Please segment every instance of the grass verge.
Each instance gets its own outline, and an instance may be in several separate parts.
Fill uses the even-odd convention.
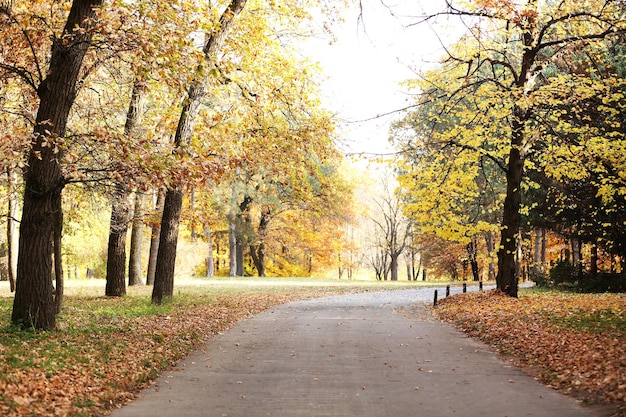
[[[588,404],[602,405],[609,415],[626,416],[626,294],[581,294],[527,289],[521,291],[518,299],[508,297],[496,291],[462,294],[444,299],[434,311],[438,317],[453,324],[461,330],[489,344],[546,385],[572,395]]]
[[[230,327],[237,321],[275,305],[294,300],[335,294],[406,287],[415,283],[392,283],[345,281],[314,279],[261,279],[243,278],[178,281],[173,302],[162,307],[150,304],[150,287],[130,287],[127,296],[119,298],[103,297],[104,281],[67,282],[64,309],[58,317],[58,330],[49,332],[23,331],[9,325],[13,298],[6,288],[0,286],[0,415],[22,416],[102,416],[133,398],[133,394],[213,335]]]

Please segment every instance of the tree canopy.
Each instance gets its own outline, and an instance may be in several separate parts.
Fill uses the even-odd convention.
[[[167,189],[157,276],[166,278],[165,287],[152,295],[156,303],[171,296],[178,224],[184,195],[188,190],[201,188],[218,196],[220,187],[230,187],[245,171],[247,196],[254,197],[256,212],[274,218],[287,210],[286,219],[314,212],[300,227],[311,227],[316,216],[342,222],[338,209],[348,190],[337,168],[342,158],[335,148],[334,121],[317,98],[319,68],[301,57],[293,47],[294,38],[308,35],[306,23],[315,7],[331,17],[335,5],[308,1],[280,2],[260,0],[220,2],[98,1],[43,1],[4,6],[0,13],[3,42],[0,48],[0,128],[5,139],[0,145],[3,172],[25,172],[17,289],[13,322],[45,329],[55,327],[53,307],[62,294],[52,287],[52,264],[57,278],[63,275],[61,239],[64,224],[63,189],[68,187],[93,196],[106,196],[113,201],[124,200],[134,190]],[[129,206],[114,205],[115,230],[125,231],[129,224]],[[265,239],[256,236],[250,250]],[[121,295],[119,289],[111,288],[110,295]]]
[[[426,17],[429,21],[441,16],[456,18],[466,25],[468,31],[457,44],[449,46],[439,65],[408,84],[420,91],[416,107],[395,127],[394,136],[402,151],[401,180],[406,213],[416,219],[422,233],[429,233],[461,243],[478,234],[501,230],[498,254],[498,288],[513,296],[517,295],[516,257],[523,214],[545,202],[533,199],[533,189],[563,189],[562,184],[588,183],[593,187],[586,192],[596,197],[600,213],[608,203],[610,213],[624,204],[623,180],[619,179],[623,163],[624,131],[619,119],[624,117],[621,43],[624,35],[624,3],[617,1],[568,1],[556,2],[533,0],[522,2],[484,0],[474,2],[446,1],[446,10]],[[599,216],[589,222],[597,224]]]

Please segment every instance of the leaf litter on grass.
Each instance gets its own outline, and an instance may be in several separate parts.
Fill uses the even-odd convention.
[[[462,294],[444,299],[434,311],[438,317],[453,324],[461,330],[481,340],[511,358],[514,363],[527,371],[544,384],[576,397],[587,403],[607,405],[614,409],[613,415],[626,416],[626,294],[579,294],[551,291],[523,291],[517,299],[505,295],[497,290],[487,292]]]
[[[138,390],[146,386],[164,370],[175,366],[176,362],[214,335],[230,327],[237,321],[273,306],[293,300],[346,292],[351,290],[318,288],[280,293],[259,293],[249,294],[237,293],[218,295],[185,305],[175,305],[135,314],[133,305],[126,309],[115,306],[128,300],[101,297],[66,299],[68,305],[59,320],[59,330],[51,332],[33,332],[16,330],[7,324],[0,331],[0,416],[101,416],[131,400]],[[8,321],[8,314],[1,319]]]

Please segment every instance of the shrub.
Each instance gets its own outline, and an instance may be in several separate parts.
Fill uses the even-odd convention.
[[[559,260],[555,265],[549,272],[550,278],[554,285],[567,284],[575,283],[577,281],[577,277],[575,275],[575,266],[568,261],[564,260]]]

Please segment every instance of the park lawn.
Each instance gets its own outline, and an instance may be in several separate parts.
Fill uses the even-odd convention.
[[[517,365],[545,384],[577,398],[588,404],[600,405],[612,415],[626,416],[626,294],[585,294],[527,289],[521,291],[518,299],[508,297],[495,290],[482,293],[459,294],[443,300],[434,310],[437,317],[451,323],[464,332],[490,345]]]
[[[298,299],[383,288],[379,283],[362,284],[339,281],[303,279],[263,280],[215,280],[208,284],[176,286],[173,303],[157,307],[150,303],[150,287],[129,287],[127,297],[109,298],[102,296],[104,284],[66,288],[64,308],[57,321],[57,330],[49,332],[37,332],[17,329],[9,324],[13,299],[8,292],[0,293],[0,415],[23,416],[100,416],[132,399],[134,394],[162,372],[215,334],[230,327],[237,321],[275,305]]]

